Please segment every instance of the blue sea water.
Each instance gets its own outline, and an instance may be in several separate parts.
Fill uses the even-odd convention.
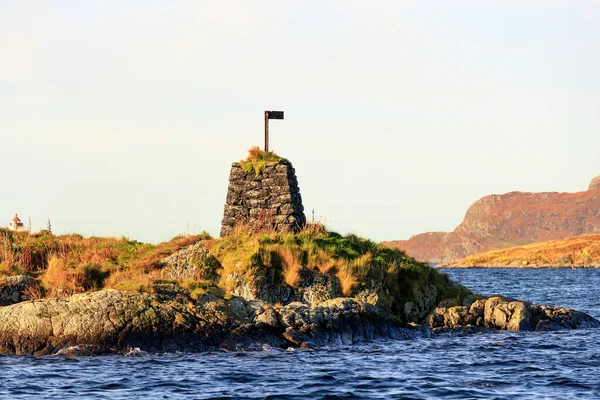
[[[60,356],[38,357],[0,356],[0,398],[13,399],[274,399],[350,399],[371,398],[424,399],[600,399],[600,329],[536,333],[532,332],[512,332],[484,333],[465,336],[441,335],[436,337],[402,341],[380,341],[351,346],[312,350],[285,350],[266,348],[260,352],[218,352],[195,354],[174,354],[154,355],[135,353],[125,356],[79,357],[68,358]],[[489,295],[498,293],[537,303],[565,306],[587,312],[600,320],[600,270],[534,269],[459,269],[442,271],[479,293]]]

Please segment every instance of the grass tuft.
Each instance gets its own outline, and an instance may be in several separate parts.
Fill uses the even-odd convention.
[[[240,165],[243,170],[248,173],[254,171],[257,177],[259,176],[263,168],[270,162],[286,161],[285,159],[277,155],[273,151],[269,152],[262,150],[259,147],[255,146],[248,150],[249,153],[246,160],[240,160]]]

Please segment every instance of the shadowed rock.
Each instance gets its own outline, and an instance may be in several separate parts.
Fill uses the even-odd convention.
[[[4,306],[32,299],[37,291],[40,291],[39,282],[36,280],[27,276],[19,275],[21,276],[13,276],[0,279],[0,306]]]

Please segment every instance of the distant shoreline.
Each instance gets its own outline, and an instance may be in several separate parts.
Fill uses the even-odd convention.
[[[596,269],[600,268],[600,265],[587,266],[559,265],[527,265],[523,266],[499,265],[478,265],[474,266],[458,265],[447,265],[439,264],[432,267],[435,269],[489,269],[495,268],[510,269]]]

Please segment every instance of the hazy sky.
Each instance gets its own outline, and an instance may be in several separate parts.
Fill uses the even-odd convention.
[[[452,230],[462,219],[468,206],[483,195],[513,191],[581,191],[600,170],[600,2],[571,0],[305,1],[148,1],[54,1],[0,0],[0,223],[18,212],[25,222],[31,216],[33,228],[42,228],[49,215],[55,233],[77,232],[86,235],[123,235],[143,241],[161,242],[186,231],[186,224],[218,236],[231,163],[243,158],[251,145],[262,145],[264,109],[285,110],[285,120],[271,123],[271,147],[295,165],[306,211],[341,233],[357,233],[375,240],[403,239],[426,230]]]

